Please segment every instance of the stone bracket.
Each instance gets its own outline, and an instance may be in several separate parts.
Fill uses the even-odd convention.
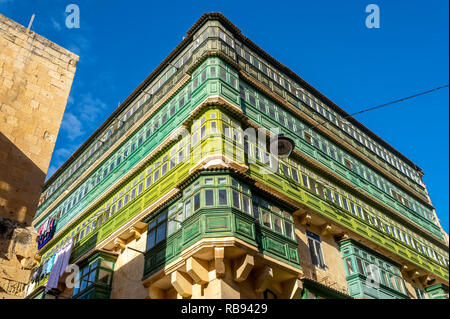
[[[186,270],[188,275],[193,279],[195,283],[200,284],[205,284],[209,282],[209,266],[208,262],[194,257],[189,257],[186,261]]]
[[[170,280],[171,278],[171,283],[176,291],[177,291],[177,293],[183,297],[191,297],[192,295],[192,283],[188,275],[177,270],[175,270],[171,275]]]
[[[129,228],[129,232],[132,234],[132,238],[136,240],[136,241],[140,239],[142,234],[143,233],[145,232],[145,228],[139,228],[135,225]]]
[[[327,224],[324,224],[321,228],[321,236],[325,236],[333,234],[331,233],[332,229],[331,225],[326,223]]]
[[[300,219],[300,224],[304,226],[309,223],[311,222],[312,218],[312,216],[308,213],[304,214]]]
[[[234,280],[238,282],[240,282],[245,281],[250,273],[254,266],[255,265],[254,256],[247,254],[244,255],[244,256],[234,261],[234,268],[235,276]]]
[[[119,238],[115,238],[114,241],[114,250],[117,251],[119,250],[122,251],[124,250],[126,246],[125,245],[125,241]]]
[[[215,247],[214,250],[214,261],[216,273],[216,277],[219,278],[221,278],[225,276],[225,272],[224,253],[224,247]]]

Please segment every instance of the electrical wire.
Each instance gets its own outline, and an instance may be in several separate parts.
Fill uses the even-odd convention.
[[[354,116],[359,114],[371,111],[378,109],[394,104],[414,98],[420,96],[434,92],[441,89],[449,87],[449,83],[441,86],[429,90],[418,93],[404,98],[402,98],[392,101],[376,106],[365,109],[362,110],[348,115],[342,118],[346,119]],[[331,121],[327,119],[323,122],[310,127],[307,128],[309,129],[313,129],[323,125],[324,124]]]

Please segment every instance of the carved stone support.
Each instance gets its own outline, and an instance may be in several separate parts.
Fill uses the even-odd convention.
[[[305,226],[305,225],[310,223],[312,219],[312,216],[308,213],[304,214],[300,219],[300,224],[304,226]]]
[[[189,257],[186,261],[186,268],[187,272],[189,275],[194,281],[196,283],[201,285],[206,283],[209,282],[209,267],[208,262],[194,257]]]
[[[242,257],[234,261],[234,265],[235,281],[240,282],[245,281],[253,268],[255,264],[254,257],[251,255],[247,254]]]
[[[131,226],[129,230],[129,231],[132,235],[133,239],[138,240],[141,238],[141,234],[145,231],[145,229],[141,229],[136,227],[137,226]]]
[[[322,236],[326,237],[325,236],[333,234],[331,232],[332,228],[331,225],[327,224],[324,224],[321,228],[321,236]]]
[[[171,275],[171,283],[179,295],[183,297],[188,297],[192,296],[192,283],[190,277],[185,273],[183,273],[177,270],[175,270]]]
[[[215,247],[214,250],[214,261],[215,265],[216,275],[217,278],[221,278],[224,277],[225,273],[224,253],[224,247]]]
[[[126,248],[124,240],[123,240],[119,238],[115,238],[114,241],[114,251],[121,251],[121,252]]]

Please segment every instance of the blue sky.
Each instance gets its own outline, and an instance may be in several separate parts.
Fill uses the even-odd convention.
[[[37,14],[31,29],[79,55],[80,60],[49,169],[49,176],[70,156],[170,52],[181,40],[185,33],[204,12],[220,11],[242,30],[244,34],[327,96],[350,113],[449,83],[448,0],[416,1],[360,1],[277,1],[275,7],[273,1],[149,1],[19,0],[0,0],[0,13],[26,26],[32,14]],[[357,116],[359,120],[422,168],[425,173],[424,180],[443,226],[448,233],[449,225],[449,100],[448,88],[440,91],[389,107]],[[65,9],[71,2],[80,6],[80,29],[68,29],[65,25],[66,16]],[[373,3],[380,7],[380,29],[369,29],[365,27],[366,6]]]

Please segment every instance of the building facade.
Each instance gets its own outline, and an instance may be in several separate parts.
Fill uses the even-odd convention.
[[[448,298],[448,246],[423,182],[420,168],[353,118],[343,119],[349,115],[294,73],[256,45],[220,13],[208,13],[201,17],[172,52],[104,123],[46,183],[33,225],[38,229],[51,219],[55,221],[52,236],[39,243],[41,260],[28,287],[27,298],[320,298]],[[295,148],[288,158],[270,152],[270,141],[277,134],[283,134],[295,141]],[[59,280],[45,289],[55,267],[64,268],[68,263],[70,272],[60,271]],[[70,260],[62,264],[55,262],[67,246],[71,247]]]
[[[31,225],[38,203],[71,87],[78,59],[76,55],[66,50],[0,14],[0,298],[23,298],[30,275],[30,270],[37,252],[37,234]]]

